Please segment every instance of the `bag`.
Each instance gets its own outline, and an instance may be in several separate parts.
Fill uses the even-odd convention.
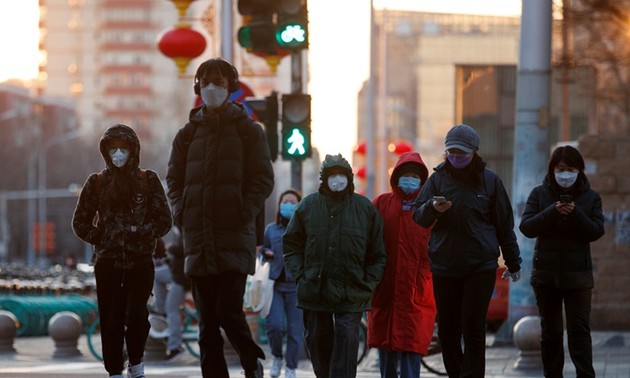
[[[273,297],[273,292],[274,280],[269,278],[270,262],[263,262],[259,259],[256,259],[256,269],[254,275],[248,275],[247,277],[246,288],[244,298],[244,307],[253,312],[260,312],[260,316],[264,318],[268,315]]]

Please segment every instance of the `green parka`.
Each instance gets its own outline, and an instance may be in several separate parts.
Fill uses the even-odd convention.
[[[386,264],[386,256],[383,238],[383,221],[375,206],[365,197],[355,193],[352,181],[352,171],[348,162],[339,155],[334,156],[328,155],[323,163],[320,177],[322,181],[318,192],[305,197],[298,205],[283,237],[284,256],[286,265],[296,279],[298,300],[298,307],[306,310],[336,312],[362,312],[370,309],[372,293],[380,281]],[[341,168],[349,179],[348,187],[342,192],[332,192],[325,183],[330,171],[334,167]]]

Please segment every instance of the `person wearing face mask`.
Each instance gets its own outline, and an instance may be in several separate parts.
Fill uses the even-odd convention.
[[[371,309],[371,297],[382,276],[387,258],[383,241],[383,220],[376,208],[367,198],[354,192],[352,166],[340,155],[326,155],[320,170],[320,185],[318,191],[307,196],[299,202],[283,236],[284,257],[286,266],[297,282],[297,306],[304,311],[305,339],[315,374],[318,378],[348,378],[356,376],[360,324],[363,312]]]
[[[510,200],[499,176],[488,168],[479,154],[480,138],[476,130],[468,125],[460,124],[451,128],[446,135],[445,142],[446,155],[444,161],[436,167],[420,192],[414,204],[414,221],[423,227],[432,227],[429,243],[429,253],[433,278],[434,295],[437,307],[438,331],[444,364],[449,377],[483,377],[485,372],[486,316],[495,284],[498,259],[501,253],[507,267],[502,276],[515,282],[520,279],[520,253],[514,231],[514,219]],[[464,341],[462,350],[462,336]]]
[[[563,321],[563,306],[568,337],[569,353],[578,377],[595,377],[592,356],[592,344],[590,332],[590,314],[592,290],[594,286],[590,244],[604,235],[604,219],[600,195],[592,189],[584,172],[585,163],[578,150],[570,146],[563,146],[555,149],[550,157],[547,173],[541,185],[534,188],[528,198],[521,218],[520,229],[525,236],[536,239],[531,280],[541,319],[541,350],[545,377],[561,377],[564,368]]]
[[[428,244],[430,229],[417,225],[412,218],[412,205],[422,186],[428,177],[428,170],[417,151],[401,154],[395,166],[390,179],[391,191],[378,196],[373,201],[384,221],[384,238],[388,259],[384,274],[372,297],[372,309],[368,314],[368,345],[372,348],[378,348],[381,378],[420,378],[420,356],[426,354],[433,335],[436,311],[428,251]]]
[[[133,378],[144,377],[143,354],[150,327],[148,316],[147,303],[153,287],[154,273],[153,255],[156,251],[156,241],[170,230],[172,223],[170,209],[159,177],[154,171],[139,169],[140,143],[135,132],[129,126],[118,124],[107,129],[100,140],[99,148],[106,166],[101,172],[90,174],[82,189],[73,215],[72,224],[74,233],[85,242],[94,245],[94,270],[102,339],[104,366],[110,377],[122,377],[124,366],[123,344],[125,345],[129,361],[126,377]]]
[[[191,278],[193,297],[200,316],[200,336],[201,368],[203,377],[228,378],[229,374],[223,351],[222,328],[238,353],[246,378],[263,376],[263,368],[259,359],[265,359],[264,351],[254,342],[242,308],[247,275],[255,272],[257,237],[256,220],[273,188],[274,176],[268,147],[262,126],[250,118],[242,105],[229,100],[229,95],[239,90],[238,74],[236,68],[226,60],[218,58],[205,61],[198,68],[194,78],[194,92],[202,97],[203,104],[191,110],[187,124],[179,130],[173,141],[166,179],[174,222],[182,231],[185,256],[185,274]]]
[[[303,317],[302,310],[297,307],[297,297],[295,280],[290,272],[286,269],[283,252],[282,237],[299,201],[301,200],[301,195],[295,190],[289,189],[280,194],[275,222],[270,224],[266,228],[261,252],[263,257],[270,262],[269,278],[274,281],[273,297],[269,314],[266,318],[265,328],[268,338],[273,360],[269,373],[272,378],[279,377],[283,363],[286,361],[284,378],[295,378],[295,371],[297,367],[303,341]],[[283,340],[286,333],[286,350],[283,354]]]

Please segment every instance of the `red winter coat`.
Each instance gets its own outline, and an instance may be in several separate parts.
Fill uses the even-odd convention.
[[[436,308],[433,292],[432,276],[428,254],[428,244],[430,229],[421,227],[414,222],[411,209],[403,209],[403,200],[408,204],[414,200],[418,192],[407,195],[398,186],[398,178],[413,163],[420,169],[422,184],[427,180],[428,171],[419,154],[414,152],[402,154],[397,163],[390,180],[392,191],[378,196],[373,202],[378,209],[384,221],[384,238],[387,255],[387,263],[384,274],[373,295],[372,302],[372,309],[368,314],[368,343],[370,347],[394,351],[414,352],[425,355],[432,337],[436,314]]]

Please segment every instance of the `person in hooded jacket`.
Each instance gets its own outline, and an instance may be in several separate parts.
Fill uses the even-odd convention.
[[[360,324],[363,312],[370,309],[372,295],[382,276],[387,259],[383,239],[383,221],[375,206],[364,196],[354,193],[352,166],[340,155],[326,155],[320,170],[320,184],[318,192],[308,195],[299,203],[283,237],[284,258],[287,268],[296,280],[298,305],[304,313],[306,343],[315,374],[319,378],[347,378],[356,376]]]
[[[414,204],[414,221],[424,228],[432,226],[428,249],[433,277],[434,295],[437,307],[438,331],[444,364],[449,377],[485,377],[486,316],[495,284],[498,259],[501,253],[508,268],[501,276],[514,282],[520,280],[521,260],[515,233],[512,207],[507,193],[499,176],[489,168],[478,153],[480,140],[477,130],[462,123],[451,128],[445,138],[446,153],[444,162],[437,166],[423,187]]]
[[[427,248],[431,229],[422,227],[414,222],[412,216],[412,205],[428,175],[428,170],[418,152],[406,152],[399,157],[390,179],[391,191],[377,196],[373,202],[384,220],[384,238],[387,255],[387,263],[383,277],[372,296],[372,309],[368,313],[368,345],[372,348],[378,348],[381,378],[418,378],[420,374],[420,355],[426,355],[433,335],[436,312],[429,258]]]
[[[278,202],[278,208],[275,222],[268,225],[265,231],[263,244],[261,248],[262,255],[270,264],[269,278],[274,280],[273,295],[270,310],[265,323],[265,330],[267,334],[273,359],[269,374],[273,378],[278,377],[284,360],[286,359],[285,378],[295,378],[295,371],[297,367],[303,342],[303,312],[297,306],[296,284],[291,273],[286,269],[283,254],[282,238],[287,225],[293,214],[297,205],[301,199],[300,193],[293,189],[289,189],[280,194]],[[283,359],[283,340],[286,333],[286,352]]]
[[[156,173],[150,170],[143,171],[139,168],[140,142],[135,132],[129,126],[118,124],[107,129],[100,140],[99,148],[106,165],[105,170],[90,175],[83,186],[72,220],[73,230],[80,239],[94,246],[94,269],[101,331],[104,366],[111,377],[121,377],[124,366],[123,345],[126,345],[129,362],[127,377],[144,377],[143,353],[150,327],[148,316],[147,303],[153,287],[154,267],[152,255],[156,246],[156,241],[170,230],[172,223],[171,213],[160,179]]]
[[[550,157],[547,173],[542,184],[534,188],[528,198],[521,218],[520,229],[526,237],[536,238],[531,280],[541,319],[541,350],[545,377],[563,377],[564,351],[563,340],[564,328],[562,308],[564,304],[569,353],[575,367],[577,377],[595,377],[592,355],[592,344],[590,332],[590,315],[592,290],[594,286],[590,244],[605,234],[601,197],[592,189],[584,172],[585,163],[578,150],[570,146],[563,146],[555,149]]]
[[[263,377],[263,369],[259,358],[265,359],[264,352],[254,341],[243,311],[243,300],[247,274],[254,274],[257,242],[256,218],[273,189],[274,177],[268,148],[262,127],[250,118],[242,105],[229,101],[229,94],[239,90],[238,74],[235,67],[225,60],[219,58],[205,61],[198,67],[194,80],[194,91],[202,97],[204,104],[191,110],[188,123],[177,133],[173,141],[167,174],[168,193],[175,223],[182,231],[185,256],[185,273],[192,279],[192,293],[200,318],[200,337],[201,369],[204,377],[227,378],[229,374],[223,351],[221,327],[239,355],[246,377]]]

